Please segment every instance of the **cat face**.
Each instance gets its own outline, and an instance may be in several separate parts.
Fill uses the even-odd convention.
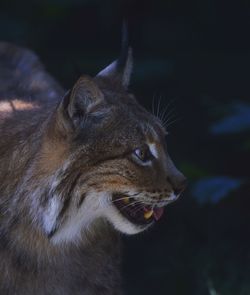
[[[78,80],[71,91],[67,93],[52,118],[51,125],[46,140],[46,146],[52,147],[51,141],[55,142],[54,147],[59,143],[65,147],[63,154],[64,159],[54,175],[51,203],[47,207],[43,220],[44,227],[55,242],[74,239],[79,236],[83,228],[88,228],[97,220],[103,219],[107,220],[118,230],[127,234],[134,234],[144,230],[153,224],[162,216],[164,206],[176,200],[184,189],[186,181],[185,177],[176,169],[168,154],[165,138],[165,131],[159,119],[146,111],[126,89],[128,80],[126,71],[118,74],[119,79],[112,73],[113,69],[109,67],[94,78],[83,76]],[[51,151],[51,157],[50,162],[54,163],[55,151]]]

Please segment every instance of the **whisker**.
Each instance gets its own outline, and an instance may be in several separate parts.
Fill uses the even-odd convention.
[[[164,107],[161,113],[160,119],[162,119],[165,115],[169,108],[170,104],[169,102],[167,105],[167,106]]]
[[[150,125],[149,120],[146,125],[146,129],[145,134],[147,134],[148,133],[150,129]]]
[[[153,115],[155,115],[155,100],[156,94],[154,94],[153,96],[152,103],[152,107],[151,105]]]
[[[142,209],[143,209],[144,206],[141,202],[141,204],[138,208],[134,208],[136,209],[132,212],[135,213],[136,213]]]
[[[163,108],[163,110],[161,118],[164,118],[166,113],[171,105],[175,102],[177,98],[173,98],[175,99],[171,99],[167,104],[166,107]],[[173,106],[172,110],[170,109],[172,111],[174,108],[175,110],[175,106]],[[167,117],[169,114],[168,112]]]
[[[173,109],[169,109],[169,111],[165,113],[164,114],[161,120],[164,121],[170,117],[171,116],[175,115],[174,111],[175,113],[175,107],[171,108]]]
[[[157,116],[159,118],[161,113],[162,101],[162,96],[160,96],[159,99],[159,106],[158,104],[159,108]]]
[[[178,98],[174,98],[170,100],[167,105],[166,108],[171,107],[169,106],[177,100],[177,99]]]
[[[120,208],[120,210],[122,210],[130,206],[132,206],[136,204],[141,203],[141,201],[135,201],[133,202],[128,204]]]
[[[172,120],[177,118],[177,115],[175,114],[173,114],[167,118],[162,122],[165,127],[168,123],[169,122]]]
[[[137,198],[139,197],[132,195],[134,196],[129,196],[116,199],[112,200],[113,203],[119,201],[127,199]]]
[[[138,193],[135,193],[131,196],[136,196],[140,194],[140,192],[136,192]]]
[[[167,128],[172,125],[178,121],[182,120],[182,118],[178,118],[169,123],[168,124],[166,127]]]

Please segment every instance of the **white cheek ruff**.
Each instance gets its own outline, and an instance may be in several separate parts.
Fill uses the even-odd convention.
[[[67,211],[67,216],[65,222],[61,226],[55,233],[51,239],[53,243],[57,244],[62,243],[73,242],[77,242],[81,237],[81,233],[85,230],[89,230],[91,225],[94,220],[102,216],[102,212],[107,205],[105,205],[106,201],[108,198],[108,193],[99,193],[93,192],[88,194],[87,194],[83,202],[81,207],[79,209],[72,205],[68,212]]]
[[[60,226],[51,239],[52,243],[58,244],[72,242],[78,242],[81,238],[85,230],[91,230],[91,226],[93,222],[97,219],[101,217],[106,219],[113,225],[115,229],[125,234],[130,234],[128,235],[136,234],[144,230],[151,225],[142,226],[134,224],[124,217],[115,206],[111,201],[111,195],[105,192],[101,193],[93,192],[86,195],[81,207],[78,209],[74,206],[70,207],[67,214],[68,216],[64,223]]]

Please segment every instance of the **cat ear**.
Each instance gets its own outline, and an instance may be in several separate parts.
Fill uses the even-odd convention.
[[[126,90],[129,85],[131,75],[133,66],[132,49],[128,47],[128,50],[126,54],[126,58],[122,60],[120,58],[112,63],[97,74],[97,77],[99,77],[111,80],[119,84],[125,88],[126,88]]]
[[[103,102],[104,98],[103,94],[91,77],[85,76],[81,76],[70,91],[67,92],[62,101],[60,105],[58,110],[61,116],[60,120],[63,120],[64,125],[76,128],[81,126],[84,122],[84,118],[88,115],[92,114],[93,115],[98,112],[98,106]]]
[[[133,65],[132,48],[128,46],[128,32],[127,28],[126,23],[123,24],[122,37],[122,47],[120,57],[115,61],[101,71],[97,74],[97,77],[99,77],[111,80],[119,84],[125,88],[129,86],[130,79],[133,67]]]

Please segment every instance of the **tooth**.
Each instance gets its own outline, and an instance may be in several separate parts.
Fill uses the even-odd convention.
[[[144,212],[144,217],[145,219],[149,219],[153,214],[153,210],[148,211]]]
[[[129,197],[124,197],[123,199],[123,203],[126,204],[130,203],[129,202]]]

